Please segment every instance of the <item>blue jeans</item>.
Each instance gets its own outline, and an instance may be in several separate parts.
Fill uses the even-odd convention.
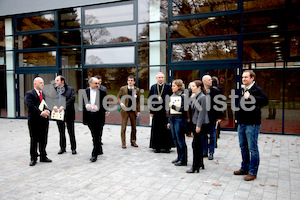
[[[208,131],[209,131],[208,133],[210,136],[210,140],[208,145],[208,140],[207,133],[203,134],[202,147],[203,145],[203,155],[208,154],[208,147],[209,149],[209,154],[214,154],[214,152],[216,144],[216,134],[215,123],[213,124],[209,124]]]
[[[260,158],[259,157],[259,152],[257,143],[258,141],[258,136],[261,125],[251,125],[239,124],[238,127],[238,132],[239,140],[241,151],[242,158],[241,169],[243,171],[245,171],[252,175],[257,175],[257,173],[259,165]]]
[[[171,131],[175,146],[177,147],[178,160],[184,163],[187,163],[187,147],[185,141],[184,129],[186,125],[186,119],[182,119],[181,117],[171,117],[170,120],[170,125]]]

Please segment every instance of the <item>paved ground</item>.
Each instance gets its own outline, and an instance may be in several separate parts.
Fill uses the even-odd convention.
[[[104,130],[103,143],[104,155],[98,157],[98,161],[94,163],[89,162],[92,145],[92,139],[87,127],[79,123],[75,125],[78,149],[78,155],[71,155],[69,143],[67,153],[62,155],[57,154],[59,149],[57,128],[55,122],[50,122],[49,136],[47,150],[49,159],[53,159],[53,163],[38,163],[33,167],[29,167],[29,138],[26,120],[0,119],[0,200],[25,199],[40,199],[44,200],[63,199],[80,199],[84,200],[91,199],[143,199],[181,199],[256,199],[300,199],[300,192],[299,188],[300,182],[300,137],[296,136],[264,135],[259,135],[259,145],[261,161],[257,180],[250,182],[245,182],[241,176],[234,176],[233,171],[239,169],[241,159],[237,134],[233,132],[222,132],[215,155],[215,159],[211,161],[205,159],[205,170],[201,170],[199,174],[188,174],[184,172],[191,167],[192,157],[191,144],[192,138],[187,138],[189,165],[185,167],[177,167],[170,163],[176,156],[175,149],[169,154],[155,154],[148,148],[150,127],[138,127],[137,143],[140,148],[134,148],[130,146],[125,150],[121,148],[120,133],[120,125],[106,125]],[[129,146],[129,134],[128,127],[127,143]]]

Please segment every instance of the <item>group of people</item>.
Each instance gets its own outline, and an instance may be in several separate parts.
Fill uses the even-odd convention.
[[[219,109],[214,97],[222,93],[216,78],[206,75],[202,77],[202,81],[198,80],[192,81],[189,85],[189,93],[184,93],[185,85],[181,79],[172,80],[172,86],[165,82],[165,75],[160,71],[156,76],[157,83],[151,86],[148,97],[148,104],[150,115],[152,119],[151,130],[150,148],[153,148],[155,153],[165,152],[169,153],[172,146],[177,148],[177,158],[171,162],[176,166],[186,166],[188,158],[187,146],[185,140],[185,133],[187,129],[192,130],[193,136],[192,146],[193,150],[193,163],[191,168],[185,172],[190,173],[199,172],[200,168],[204,169],[203,156],[213,161],[216,144],[216,130],[221,121],[222,113]],[[259,162],[259,155],[257,143],[261,120],[261,107],[268,105],[268,99],[264,93],[254,82],[255,75],[253,71],[247,70],[243,72],[242,79],[243,85],[239,98],[239,102],[248,102],[245,107],[240,104],[238,114],[238,132],[242,157],[242,162],[240,170],[234,171],[234,175],[246,175],[245,180],[254,180],[257,174]],[[52,162],[47,156],[46,150],[50,111],[46,106],[41,110],[39,106],[46,96],[43,91],[44,83],[43,78],[37,77],[34,81],[34,89],[25,93],[25,102],[28,107],[28,124],[30,136],[30,152],[31,160],[29,166],[35,166],[38,157],[37,146],[39,146],[40,162]],[[89,86],[85,91],[87,99],[83,104],[83,124],[88,126],[91,132],[93,143],[93,148],[90,161],[95,163],[99,155],[103,154],[102,143],[102,135],[105,118],[109,113],[103,100],[107,94],[106,88],[101,85],[101,77],[96,76],[89,79]],[[117,96],[119,107],[118,109],[122,117],[121,134],[122,149],[126,149],[126,128],[129,117],[131,124],[131,146],[138,147],[136,140],[136,121],[140,113],[140,90],[135,85],[135,76],[127,76],[127,85],[121,87]],[[59,95],[64,97],[66,102],[64,105],[54,105],[52,111],[65,111],[64,120],[57,122],[60,138],[60,149],[58,154],[66,153],[65,125],[67,128],[70,138],[72,154],[76,154],[76,142],[74,130],[75,109],[74,111],[75,93],[74,89],[66,84],[64,77],[60,75],[55,78],[55,88]],[[247,109],[254,105],[255,108],[251,110]],[[151,104],[149,107],[149,99],[151,99]],[[209,108],[206,106],[210,103]]]

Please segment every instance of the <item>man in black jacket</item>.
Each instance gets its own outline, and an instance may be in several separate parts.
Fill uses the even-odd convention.
[[[261,107],[268,105],[268,99],[264,92],[256,84],[254,80],[256,75],[252,70],[245,70],[242,75],[242,81],[243,83],[241,93],[239,97],[239,109],[237,117],[238,123],[238,130],[239,140],[241,151],[242,157],[242,161],[240,170],[234,171],[234,175],[248,175],[244,177],[244,181],[250,181],[255,179],[257,175],[259,164],[259,152],[257,144],[258,140],[258,136],[261,125]]]
[[[25,102],[28,107],[28,125],[30,137],[30,153],[31,159],[30,166],[35,166],[38,156],[37,147],[39,145],[40,158],[40,162],[53,162],[47,158],[46,148],[48,135],[49,120],[50,112],[43,106],[40,108],[41,102],[46,98],[42,90],[44,86],[44,82],[42,78],[38,77],[34,79],[34,89],[26,92],[25,97]]]
[[[65,83],[65,77],[64,77],[60,75],[55,78],[55,80],[56,90],[58,94],[59,102],[58,101],[59,106],[54,106],[53,109],[55,112],[65,110],[64,121],[57,121],[57,123],[60,135],[60,149],[58,153],[58,154],[62,154],[66,152],[66,147],[65,124],[67,124],[67,129],[69,134],[71,146],[72,154],[76,154],[76,142],[74,125],[75,115],[75,110],[74,105],[75,99],[76,97],[74,88],[73,88]],[[62,101],[62,98],[64,98],[64,101]]]
[[[84,102],[83,109],[83,123],[84,125],[88,125],[89,129],[90,129],[93,140],[93,148],[92,155],[90,159],[91,162],[96,162],[97,160],[98,155],[99,155],[103,154],[102,145],[101,146],[100,135],[101,129],[103,128],[105,121],[105,119],[103,113],[105,113],[105,109],[103,103],[103,99],[106,95],[106,92],[103,91],[98,89],[99,84],[99,80],[97,78],[93,77],[91,78],[90,78],[88,82],[90,87],[86,89],[86,93],[88,102]]]

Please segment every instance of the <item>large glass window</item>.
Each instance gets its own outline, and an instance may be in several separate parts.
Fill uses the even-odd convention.
[[[300,56],[300,37],[299,35],[297,36],[293,36],[290,40],[290,56],[294,57],[295,56]]]
[[[51,29],[55,28],[54,23],[54,14],[52,13],[48,14],[47,14],[32,16],[28,17],[18,18],[16,20],[16,26],[17,31],[31,31],[36,30]]]
[[[121,5],[110,6],[97,8],[86,8],[84,12],[85,20],[85,25],[90,25],[101,24],[117,22],[132,21],[134,20],[134,7],[132,3],[129,4]]]
[[[6,62],[5,59],[6,55],[5,57],[5,52],[0,52],[0,66],[2,66],[3,64],[5,70],[5,66]]]
[[[58,11],[59,21],[59,29],[67,29],[80,28],[81,26],[81,8],[67,8],[69,9],[65,9]]]
[[[0,71],[0,92],[2,95],[0,97],[0,117],[7,117],[7,91],[6,84],[7,86],[6,81],[6,72],[4,71]],[[0,66],[0,69],[5,69],[5,67],[3,66]],[[0,58],[1,60],[1,56]],[[0,64],[1,65],[1,62]]]
[[[171,38],[191,38],[204,36],[219,35],[223,35],[238,34],[240,31],[240,16],[235,15],[233,16],[228,16],[214,17],[198,19],[194,19],[177,21],[172,21],[170,26]]]
[[[167,43],[165,42],[142,42],[138,44],[138,65],[140,66],[149,65],[153,65],[166,64],[167,62]],[[150,63],[150,53],[152,56],[152,62]]]
[[[152,23],[150,24],[139,24],[138,27],[138,39],[139,41],[156,40],[166,40],[167,36],[167,23]]]
[[[110,43],[136,42],[136,25],[132,25],[130,26],[109,27],[90,29],[86,29],[83,31],[83,35],[84,39],[83,40],[84,44],[89,45],[105,44]]]
[[[88,65],[97,64],[133,64],[134,62],[134,57],[135,53],[134,51],[134,47],[116,47],[112,48],[105,48],[87,49],[86,52],[86,62],[84,62]]]
[[[138,21],[141,22],[158,21],[167,20],[168,18],[168,1],[166,0],[159,0],[161,1],[153,0],[139,0],[138,3]]]
[[[271,35],[257,36],[259,35],[248,36],[244,36],[243,43],[243,61],[264,61],[281,60],[285,57],[284,50],[283,52],[284,46],[284,38],[278,34],[269,34]]]
[[[24,35],[15,36],[15,48],[18,49],[40,48],[49,47],[56,47],[57,45],[57,40],[56,33],[44,33],[40,34]]]
[[[176,43],[172,45],[173,51],[173,61],[196,60],[204,60],[225,59],[237,59],[237,41],[235,40],[226,40],[222,41],[214,41],[204,42],[182,43]]]
[[[27,67],[46,66],[55,66],[56,64],[56,51],[49,51],[45,52],[19,53],[18,54],[18,61],[19,67]]]
[[[5,37],[1,37],[0,35],[0,50],[5,50],[5,46],[6,48],[5,43]]]
[[[3,35],[5,35],[5,22],[3,18],[0,18],[0,36]]]
[[[73,48],[64,48],[60,50],[61,62],[61,67],[64,68],[78,68],[82,66],[81,63],[81,48],[75,47]]]
[[[172,3],[172,12],[174,16],[180,15],[191,14],[206,13],[210,12],[219,11],[236,10],[238,7],[238,0],[221,0],[217,1],[203,0],[196,0],[192,1],[182,0],[173,0]]]

